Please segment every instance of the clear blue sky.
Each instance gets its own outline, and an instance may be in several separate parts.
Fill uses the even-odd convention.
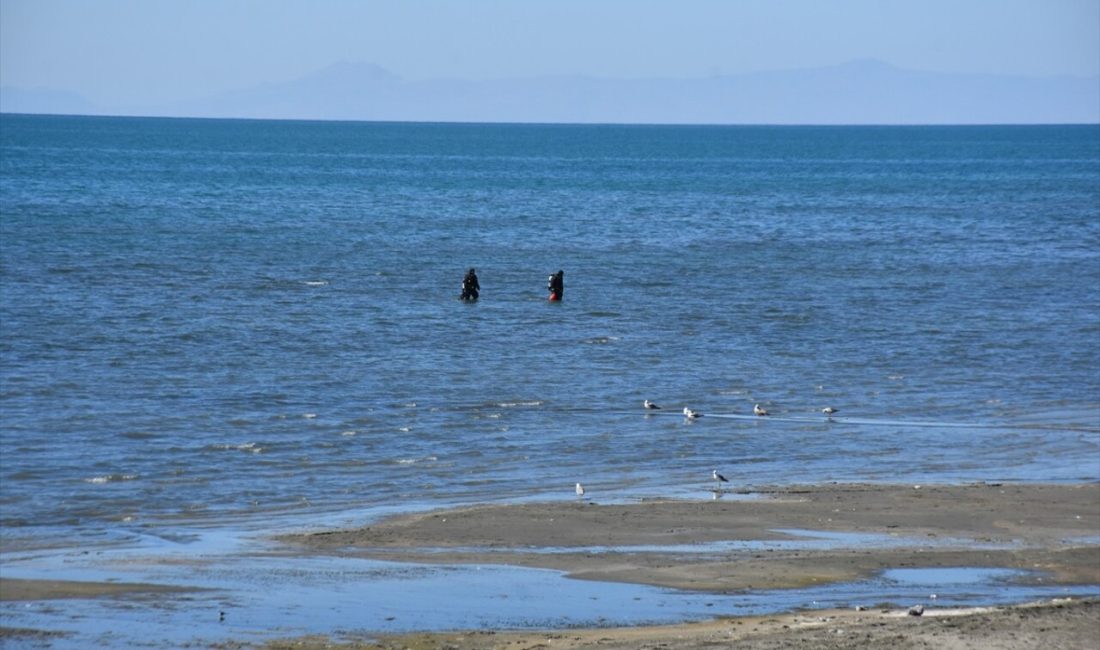
[[[876,58],[903,68],[947,72],[1090,76],[1100,74],[1100,0],[58,0],[0,0],[0,84],[66,90],[105,103],[145,103],[181,100],[259,84],[291,80],[339,61],[375,63],[409,80],[452,78],[476,80],[525,76],[581,74],[598,77],[701,77],[767,70],[826,66],[860,58]]]

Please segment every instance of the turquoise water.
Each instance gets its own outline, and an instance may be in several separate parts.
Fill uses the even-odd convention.
[[[704,495],[716,466],[739,487],[830,481],[1100,481],[1100,126],[1005,127],[667,127],[332,123],[2,116],[0,126],[0,521],[6,550],[184,535],[190,527],[298,525],[365,509],[399,511],[470,502],[571,498],[578,480],[594,499]],[[481,300],[459,302],[460,279],[470,265],[479,269]],[[565,270],[565,301],[545,302],[546,277]],[[676,414],[686,405],[711,415],[690,424]],[[771,419],[748,417],[755,402],[768,407]],[[666,407],[647,418],[644,398]],[[841,410],[830,422],[819,413],[828,404]]]

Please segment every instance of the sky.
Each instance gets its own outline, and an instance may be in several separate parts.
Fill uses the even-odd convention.
[[[374,63],[407,80],[455,79],[480,80],[579,74],[599,78],[696,78],[752,72],[827,66],[871,57],[901,68],[930,71],[1039,76],[1100,74],[1100,0],[0,0],[0,85],[68,91],[103,104],[148,104],[179,101],[263,84],[287,82],[340,61]]]

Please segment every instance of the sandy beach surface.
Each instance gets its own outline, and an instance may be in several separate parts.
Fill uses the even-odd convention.
[[[556,569],[576,579],[634,583],[720,594],[767,589],[793,589],[865,579],[887,569],[973,567],[1028,570],[1026,579],[1049,585],[1100,586],[1100,484],[1051,485],[982,483],[966,485],[831,485],[762,489],[749,493],[728,492],[708,500],[658,500],[601,504],[597,494],[566,502],[489,505],[396,516],[354,529],[315,531],[281,536],[278,554],[293,557],[339,556],[440,564],[497,564]],[[315,648],[338,646],[395,648],[750,648],[925,648],[1100,648],[1100,587],[1094,597],[1061,598],[1011,606],[955,608],[927,603],[922,616],[908,615],[908,603],[867,602],[859,609],[807,611],[660,626],[550,630],[537,632],[491,631],[299,638],[270,642],[267,647]],[[104,584],[97,594],[95,584],[0,580],[0,597],[10,601],[97,596],[152,589],[149,585]],[[823,544],[753,544],[805,539],[810,533],[823,534]],[[15,638],[35,631],[5,629],[2,637]],[[218,644],[225,648],[252,647],[253,641]]]
[[[890,567],[995,567],[1043,570],[1053,580],[1068,584],[1100,584],[1100,485],[1019,485],[976,484],[961,486],[840,485],[779,488],[756,493],[760,498],[736,499],[737,495],[710,501],[658,501],[604,506],[593,500],[478,507],[397,517],[358,529],[287,536],[282,539],[307,551],[437,563],[500,563],[560,570],[574,578],[641,583],[667,587],[719,592],[748,589],[794,588],[856,579]],[[734,540],[784,540],[797,536],[779,531],[822,531],[853,534],[848,544],[842,536],[832,548],[707,553],[683,546]]]
[[[397,517],[358,529],[289,536],[282,539],[311,551],[429,562],[497,562],[562,570],[577,579],[635,582],[684,589],[725,592],[747,589],[792,588],[858,579],[892,567],[995,567],[1042,571],[1045,580],[1066,584],[1100,584],[1100,485],[983,484],[924,486],[840,485],[779,488],[700,502],[668,501],[602,505],[592,498],[569,503],[486,506]],[[376,646],[388,648],[837,648],[1100,648],[1100,599],[1049,601],[999,608],[926,609],[922,616],[910,616],[907,607],[797,613],[666,626],[569,631],[547,634],[513,633],[421,634],[382,638]],[[681,552],[685,546],[732,540],[780,540],[791,536],[780,531],[827,531],[853,534],[852,543],[819,550],[715,552]],[[897,543],[880,544],[885,535]]]
[[[855,650],[868,648],[958,650],[1028,650],[1047,648],[1090,650],[1100,644],[1100,599],[1079,601],[1055,601],[1007,607],[942,610],[916,617],[897,610],[866,612],[832,610],[761,617],[747,617],[679,625],[521,633],[476,632],[394,635],[367,642],[339,643],[327,638],[302,638],[268,643],[269,650],[310,650],[333,647],[390,650],[473,650],[482,648],[528,650],[600,648],[606,650],[658,649],[669,650],[746,649],[769,650],[790,649]],[[242,647],[230,643],[226,649]]]

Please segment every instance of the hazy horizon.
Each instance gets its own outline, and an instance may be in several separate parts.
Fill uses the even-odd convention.
[[[1100,121],[1100,0],[933,0],[919,5],[858,0],[697,1],[687,2],[605,0],[601,2],[475,0],[266,2],[262,0],[100,0],[3,0],[0,4],[0,112],[309,119],[611,123],[1090,123]]]

